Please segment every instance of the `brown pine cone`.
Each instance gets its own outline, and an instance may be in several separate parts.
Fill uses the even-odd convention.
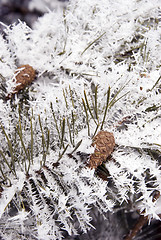
[[[113,133],[112,133],[105,131],[101,131],[94,137],[92,145],[94,148],[95,146],[95,150],[93,154],[91,154],[90,159],[88,165],[90,168],[94,168],[95,169],[105,161],[106,161],[107,157],[112,153],[115,145],[115,141]]]
[[[27,64],[28,65],[23,65],[16,69],[15,73],[16,77],[15,76],[16,81],[16,85],[12,91],[11,94],[10,92],[6,98],[9,99],[15,94],[19,92],[19,91],[23,89],[27,86],[31,84],[31,82],[35,79],[36,73],[36,71],[31,66]]]

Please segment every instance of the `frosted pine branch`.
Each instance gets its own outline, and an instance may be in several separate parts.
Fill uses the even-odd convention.
[[[134,209],[140,211],[148,220],[159,219],[160,209],[159,204],[160,198],[153,202],[153,193],[161,191],[161,172],[160,168],[161,140],[160,118],[161,114],[160,79],[161,50],[160,38],[161,30],[159,1],[129,1],[111,3],[110,1],[77,1],[69,2],[67,9],[45,13],[34,25],[31,30],[23,21],[5,28],[5,38],[1,35],[0,56],[0,89],[1,93],[0,106],[1,111],[0,120],[0,136],[1,140],[0,155],[0,222],[1,234],[4,239],[24,239],[62,239],[65,231],[70,235],[88,232],[92,225],[92,217],[91,212],[93,207],[97,208],[103,214],[116,211],[131,204]],[[109,131],[114,137],[112,148],[93,170],[87,166],[93,153],[97,153],[98,145],[91,142],[99,131]],[[36,78],[30,85],[26,84],[7,101],[5,96],[9,95],[17,67],[28,64],[34,68],[37,74]],[[100,177],[99,170],[104,177]]]

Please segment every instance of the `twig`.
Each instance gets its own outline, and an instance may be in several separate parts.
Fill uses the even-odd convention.
[[[132,240],[136,235],[142,228],[144,224],[148,221],[148,216],[145,217],[144,215],[141,215],[138,220],[138,221],[134,227],[126,237],[125,240]]]
[[[148,220],[148,216],[141,215],[138,220],[135,226],[134,227],[126,237],[124,240],[132,240],[142,228],[144,225],[145,224],[146,224]],[[151,201],[155,202],[160,196],[160,192],[158,191],[156,191],[153,197],[153,200]]]

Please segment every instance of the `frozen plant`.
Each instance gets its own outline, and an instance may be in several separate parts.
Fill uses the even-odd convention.
[[[62,239],[66,231],[70,235],[74,235],[87,232],[92,226],[90,212],[94,206],[103,214],[108,211],[113,212],[127,206],[129,202],[133,208],[149,219],[159,219],[160,209],[157,198],[161,190],[161,174],[160,165],[161,143],[161,128],[160,124],[161,108],[161,87],[160,83],[161,43],[160,1],[126,1],[118,0],[114,2],[108,0],[88,1],[72,0],[66,10],[47,13],[36,22],[32,29],[22,22],[5,27],[5,35],[0,36],[0,72],[1,84],[0,117],[1,137],[0,160],[0,226],[2,239],[34,239],[38,240],[51,239]],[[93,139],[101,131],[106,131],[114,134],[115,142],[115,149],[99,167],[91,169],[88,165],[90,160],[96,149],[96,145],[92,144]],[[22,84],[16,80],[21,71],[25,71],[25,65],[30,65],[36,72],[35,80],[23,89],[17,87],[20,91],[13,92],[15,84]],[[26,77],[30,77],[29,73],[25,72],[23,82]]]

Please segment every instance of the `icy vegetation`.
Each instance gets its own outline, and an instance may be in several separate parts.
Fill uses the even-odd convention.
[[[92,227],[90,214],[91,208],[96,207],[102,213],[111,212],[124,206],[130,202],[133,208],[151,219],[158,219],[161,211],[158,201],[153,196],[161,191],[161,172],[160,165],[161,143],[161,83],[160,79],[161,53],[161,36],[160,1],[152,0],[113,1],[109,0],[72,0],[66,8],[55,12],[50,11],[40,18],[31,29],[23,22],[6,27],[4,36],[0,36],[0,76],[1,80],[0,121],[1,126],[0,137],[1,141],[0,154],[0,230],[2,239],[7,240],[27,239],[44,240],[62,240],[65,231],[70,235],[75,235],[81,232],[86,232]],[[101,130],[108,131],[114,134],[116,144],[113,152],[104,164],[97,169],[90,169],[87,165],[90,155],[95,151],[92,145],[92,138]],[[17,67],[27,64],[31,66],[37,71],[37,77],[32,84],[8,100],[4,99],[12,88]]]

